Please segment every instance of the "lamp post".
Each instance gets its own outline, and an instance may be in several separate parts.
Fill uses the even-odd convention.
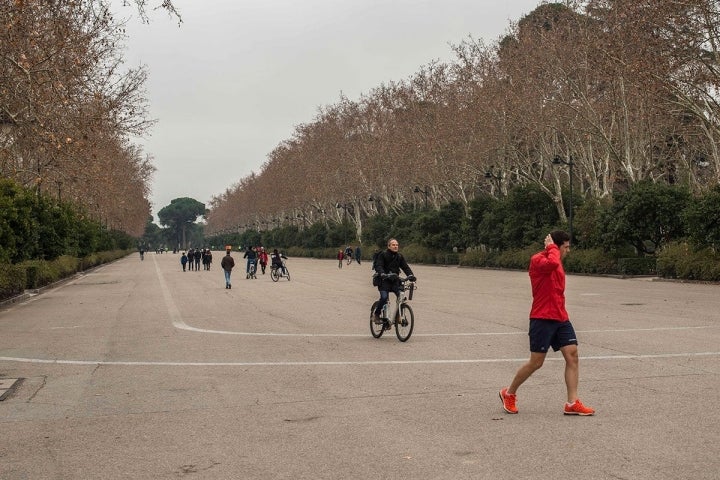
[[[428,195],[429,191],[427,186],[426,185],[424,189],[420,189],[420,187],[419,186],[415,186],[413,191],[415,192],[413,193],[423,193],[424,195],[424,204],[426,211],[428,207],[427,199],[428,201]]]
[[[552,163],[556,165],[565,165],[569,167],[569,192],[570,196],[569,205],[569,234],[572,243],[573,233],[573,164],[572,157],[569,157],[567,161],[560,157],[561,156],[556,155],[553,159]]]

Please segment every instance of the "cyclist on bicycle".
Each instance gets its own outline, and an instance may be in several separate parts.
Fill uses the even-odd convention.
[[[387,250],[378,254],[374,260],[373,268],[379,276],[380,280],[378,287],[380,293],[380,297],[377,308],[373,315],[374,322],[378,324],[383,324],[386,329],[390,328],[389,322],[380,317],[382,310],[389,298],[389,292],[393,292],[397,295],[399,295],[401,284],[398,276],[401,269],[411,282],[417,280],[411,269],[402,255],[398,252],[399,248],[399,243],[395,238],[391,238],[388,242]]]
[[[286,270],[282,260],[288,258],[284,254],[280,253],[275,248],[270,256],[271,260],[271,269],[281,269],[283,275],[286,275]]]
[[[251,265],[255,266],[257,259],[257,253],[254,247],[247,247],[247,248],[242,258],[247,258],[246,273],[246,279],[250,278],[250,269]]]

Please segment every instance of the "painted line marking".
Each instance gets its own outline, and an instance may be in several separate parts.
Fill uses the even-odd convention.
[[[174,327],[183,330],[200,333],[245,336],[276,337],[367,337],[367,334],[314,333],[284,333],[262,332],[245,332],[207,329],[189,326],[181,320],[172,322]],[[679,327],[636,328],[622,329],[592,330],[576,330],[577,333],[612,333],[635,332],[670,331],[686,330],[709,329],[719,328],[711,325],[704,326]],[[415,333],[413,337],[451,337],[474,336],[495,336],[518,335],[527,335],[527,331],[515,331],[513,332],[478,332],[456,333]]]
[[[209,367],[242,367],[265,366],[271,367],[282,366],[363,366],[386,365],[433,365],[456,364],[519,363],[526,362],[527,358],[465,359],[423,360],[356,361],[295,361],[267,362],[173,362],[113,361],[42,359],[15,357],[0,357],[0,361],[61,365],[116,366],[175,366],[186,367],[190,366]],[[633,360],[720,356],[720,352],[699,352],[695,353],[605,355],[580,357],[583,361],[600,360]],[[562,357],[547,358],[546,361],[563,361]]]

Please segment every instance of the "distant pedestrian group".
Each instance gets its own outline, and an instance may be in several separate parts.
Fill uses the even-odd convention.
[[[353,247],[348,245],[344,249],[339,249],[337,254],[338,266],[341,269],[343,266],[343,262],[346,261],[349,266],[352,263],[353,257],[358,264],[361,264],[361,247],[357,246],[353,251]]]
[[[190,248],[187,252],[183,252],[181,256],[180,261],[183,271],[199,271],[201,263],[203,270],[210,270],[212,262],[212,251],[208,248],[196,249]]]

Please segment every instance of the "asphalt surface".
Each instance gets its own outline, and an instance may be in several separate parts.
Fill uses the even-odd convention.
[[[504,414],[497,395],[528,356],[527,331],[530,291],[527,273],[446,267],[414,266],[419,285],[411,303],[416,317],[415,333],[407,343],[400,343],[391,332],[373,340],[369,330],[369,306],[375,299],[368,262],[338,268],[335,260],[288,259],[291,279],[273,283],[268,275],[246,281],[241,256],[237,254],[232,290],[225,289],[218,251],[211,271],[182,272],[178,255],[148,253],[142,263],[136,254],[0,310],[0,379],[21,379],[0,403],[0,479],[483,479],[487,478],[668,479],[720,479],[718,394],[720,390],[720,286],[568,275],[566,304],[580,341],[580,398],[598,411],[594,417],[562,416],[565,393],[562,355],[549,353],[547,362],[518,392],[519,415]]]

